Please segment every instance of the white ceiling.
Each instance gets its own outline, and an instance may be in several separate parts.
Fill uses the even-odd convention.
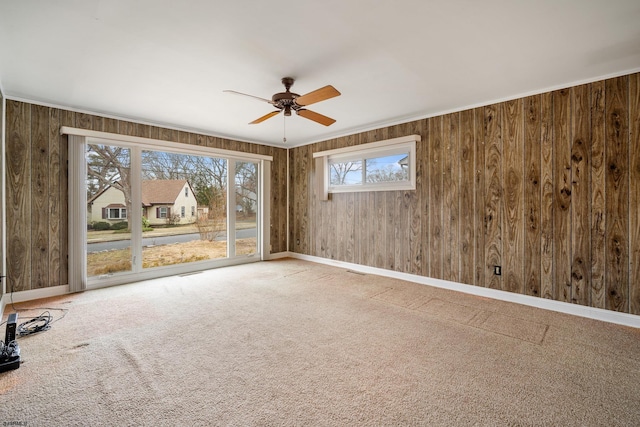
[[[295,146],[409,120],[640,70],[640,0],[399,0],[389,1],[353,0],[217,0],[0,0],[0,80],[4,94],[8,97],[248,141],[281,145],[285,123],[287,146]],[[314,105],[310,109],[338,120],[329,128],[295,115],[284,119],[282,114],[254,126],[247,123],[273,110],[268,103],[222,92],[225,88],[265,98],[284,90],[279,80],[287,75],[296,78],[292,91],[301,95],[331,83],[343,95]]]

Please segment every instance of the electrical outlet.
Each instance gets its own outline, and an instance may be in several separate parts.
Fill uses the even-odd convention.
[[[501,274],[501,266],[494,266],[494,275],[500,276]]]

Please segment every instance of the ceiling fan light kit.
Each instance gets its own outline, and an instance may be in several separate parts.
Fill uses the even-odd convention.
[[[225,92],[246,96],[266,102],[274,106],[277,110],[271,112],[249,123],[250,124],[258,124],[282,112],[286,116],[291,116],[292,109],[298,115],[328,127],[336,120],[307,109],[303,107],[335,97],[340,95],[340,92],[336,90],[333,86],[329,85],[303,95],[291,92],[290,89],[295,80],[290,77],[284,77],[281,82],[285,87],[285,92],[280,92],[273,95],[271,100],[230,90],[225,90]]]

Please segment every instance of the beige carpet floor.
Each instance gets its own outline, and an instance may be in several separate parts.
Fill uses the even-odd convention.
[[[29,426],[119,425],[170,426],[309,426],[400,425],[458,426],[474,425],[537,426],[640,426],[640,330],[375,276],[352,273],[343,269],[288,259],[220,269],[182,277],[172,277],[21,304],[17,308],[39,306],[67,308],[69,313],[45,332],[19,339],[23,362],[19,369],[0,374],[0,423],[22,422]],[[22,321],[42,310],[19,314]]]

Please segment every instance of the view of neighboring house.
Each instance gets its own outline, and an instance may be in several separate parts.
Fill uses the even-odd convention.
[[[143,216],[147,218],[151,225],[165,225],[173,215],[176,219],[175,224],[188,224],[196,222],[198,210],[196,198],[191,186],[187,180],[142,180],[142,202]],[[109,187],[97,194],[88,201],[88,223],[103,221],[114,223],[127,220],[127,215],[124,194],[113,186]]]
[[[251,215],[256,213],[257,207],[257,194],[250,190],[237,186],[236,189],[236,212],[240,214],[247,215]]]

